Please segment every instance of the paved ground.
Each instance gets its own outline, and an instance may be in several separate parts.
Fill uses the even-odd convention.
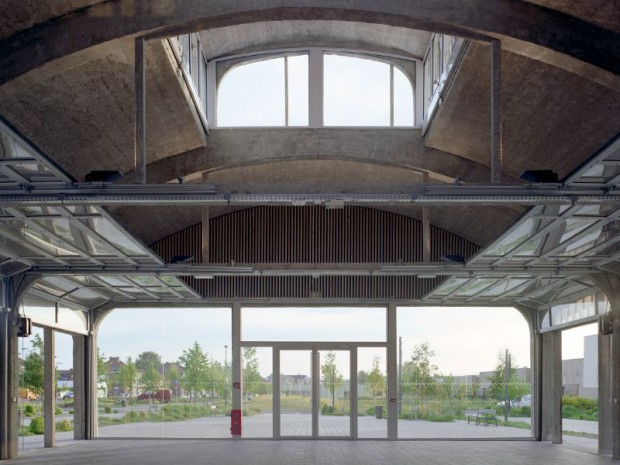
[[[220,439],[230,438],[230,419],[226,417],[214,417],[189,420],[181,422],[168,422],[158,423],[144,422],[103,427],[99,428],[99,437],[108,439],[131,438],[205,439],[211,438]],[[465,421],[457,421],[450,423],[440,423],[400,420],[399,425],[399,438],[404,439],[443,439],[450,438],[485,439],[530,438],[530,429],[469,424]],[[272,438],[272,416],[267,413],[244,418],[244,438],[260,439]],[[359,439],[385,439],[387,435],[387,420],[367,416],[358,418]],[[310,415],[286,414],[282,417],[282,431],[285,435],[296,436],[310,435],[311,429]],[[335,437],[349,435],[349,417],[320,417],[320,434]],[[597,443],[596,439],[564,435],[564,445],[568,448],[593,453],[597,452]],[[564,430],[597,434],[597,423],[577,420],[564,420]],[[19,449],[26,452],[43,447],[43,436],[19,438]],[[73,433],[57,433],[57,443],[60,448],[74,443]],[[528,419],[517,419],[523,421]]]
[[[474,465],[531,465],[597,465],[618,463],[608,458],[573,450],[565,447],[530,441],[359,441],[261,440],[155,440],[141,439],[135,440],[101,439],[90,441],[74,441],[62,447],[51,449],[40,449],[28,451],[19,458],[5,463],[19,465],[144,465],[168,465],[172,464],[195,465],[378,465],[439,465],[443,464]]]

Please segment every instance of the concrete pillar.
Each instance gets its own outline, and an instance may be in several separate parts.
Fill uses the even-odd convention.
[[[241,320],[241,303],[234,303],[232,307],[232,391],[232,410],[242,410],[242,375],[241,330],[242,321]],[[240,438],[240,435],[233,435],[233,438]]]
[[[146,184],[146,119],[145,115],[146,111],[145,98],[146,89],[145,76],[145,55],[144,51],[145,43],[143,36],[135,39],[135,182],[141,184]]]
[[[531,337],[531,358],[532,374],[531,393],[532,402],[531,415],[532,435],[537,441],[542,441],[542,379],[543,375],[542,360],[542,335],[534,332]]]
[[[543,334],[542,339],[542,405],[541,416],[542,424],[541,439],[544,441],[550,441],[554,444],[562,444],[562,417],[561,413],[562,379],[561,340],[561,332],[556,331]]]
[[[97,337],[91,327],[91,334],[85,338],[85,351],[84,358],[86,363],[85,368],[85,391],[86,439],[91,439],[98,436],[98,418],[97,399],[98,395],[97,384],[97,363],[98,359],[97,342]]]
[[[387,369],[388,391],[388,439],[393,440],[398,439],[398,404],[397,400],[398,396],[397,369],[398,364],[397,337],[397,308],[396,303],[390,302],[387,309]]]
[[[9,449],[9,434],[10,416],[8,410],[3,407],[10,403],[10,394],[9,392],[10,380],[8,367],[9,363],[9,342],[10,312],[8,307],[2,307],[0,310],[0,407],[0,437],[0,460],[5,460],[10,458]]]
[[[56,438],[55,437],[55,418],[56,396],[55,351],[55,331],[49,328],[45,328],[44,331],[44,445],[46,448],[55,447]]]
[[[610,454],[615,459],[620,459],[620,276],[609,274],[592,276],[608,299],[610,306],[610,312],[605,316],[601,329],[601,334],[599,338],[599,454]]]
[[[86,439],[87,426],[86,423],[87,418],[86,411],[86,400],[87,396],[86,389],[86,344],[85,337],[81,335],[73,335],[73,382],[74,402],[73,406],[74,414],[73,420],[74,426],[74,439]]]
[[[612,454],[613,437],[611,412],[613,408],[612,395],[612,338],[612,334],[604,334],[599,330],[598,341],[598,405],[599,409],[598,430],[598,450],[599,454],[608,455]]]
[[[492,108],[491,110],[492,120],[491,124],[492,128],[491,133],[491,183],[501,183],[502,175],[503,151],[502,142],[502,121],[501,88],[501,42],[498,40],[492,40],[492,65],[491,86],[492,90],[491,95]]]

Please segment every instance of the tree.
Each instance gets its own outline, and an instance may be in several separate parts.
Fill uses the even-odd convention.
[[[136,374],[136,369],[135,364],[130,357],[128,357],[126,363],[120,366],[117,376],[117,381],[123,393],[127,392],[127,390],[130,394],[133,392],[133,388],[135,384]]]
[[[158,371],[152,365],[148,365],[144,371],[140,380],[141,385],[144,391],[151,393],[155,391],[160,387],[161,377]]]
[[[379,365],[380,363],[380,357],[373,357],[373,364],[371,372],[368,374],[366,383],[369,387],[374,398],[382,395],[385,391],[386,383],[386,379],[381,370]]]
[[[147,351],[138,355],[135,364],[136,368],[140,370],[146,370],[150,366],[154,368],[159,372],[162,365],[162,363],[160,355],[153,351]]]
[[[435,353],[426,342],[419,345],[415,346],[410,360],[403,364],[402,375],[404,382],[402,388],[402,392],[416,395],[423,399],[434,395],[436,391],[436,374],[438,367],[430,362]]]
[[[105,355],[101,352],[99,348],[97,348],[97,378],[98,382],[106,382],[108,377],[109,370],[105,362]]]
[[[216,391],[218,394],[223,394],[224,376],[224,370],[220,363],[215,361],[212,358],[209,362],[206,372],[206,389],[211,392],[211,404],[213,404]]]
[[[342,375],[339,372],[336,367],[336,360],[335,362],[336,354],[330,350],[325,357],[325,363],[321,367],[321,372],[323,379],[323,383],[325,387],[332,395],[332,409],[335,409],[335,392],[339,390],[344,383]]]
[[[246,395],[259,393],[262,389],[263,379],[259,371],[259,363],[256,354],[256,348],[250,347],[245,347],[243,350],[243,355],[244,363],[243,374],[244,390]]]
[[[170,364],[169,367],[165,374],[166,384],[168,388],[172,391],[173,395],[178,395],[178,387],[181,380],[181,376],[176,366]]]
[[[32,391],[37,395],[39,395],[43,392],[44,376],[44,345],[40,335],[35,334],[32,343],[32,348],[30,352],[23,362],[24,371],[23,374],[23,386]]]
[[[506,373],[506,359],[505,352],[503,351],[498,354],[498,363],[493,373],[488,379],[490,383],[489,392],[492,397],[496,399],[505,399]],[[508,393],[509,399],[516,399],[521,397],[529,392],[529,386],[526,385],[520,382],[517,376],[517,368],[518,366],[515,359],[511,357],[511,364],[508,380]]]
[[[207,381],[208,358],[196,340],[190,349],[184,350],[182,355],[179,358],[179,362],[183,367],[184,372],[181,381],[183,388],[190,392],[190,401],[195,401],[196,394],[206,389]]]

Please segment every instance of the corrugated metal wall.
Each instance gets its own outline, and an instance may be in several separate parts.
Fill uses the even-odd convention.
[[[390,212],[361,207],[348,207],[336,210],[328,210],[323,207],[266,207],[241,210],[210,220],[210,238],[209,251],[211,263],[324,263],[422,262],[422,226],[420,221]],[[305,276],[285,277],[217,277],[211,280],[188,279],[188,283],[205,298],[306,298],[311,297],[365,299],[372,298],[419,299],[432,290],[443,279],[419,279],[415,277],[357,276],[324,276],[316,278]],[[176,255],[193,255],[198,262],[201,256],[201,225],[197,224],[159,241],[151,246],[166,262]],[[431,259],[438,262],[443,254],[458,254],[467,258],[479,250],[476,245],[444,230],[431,227]]]

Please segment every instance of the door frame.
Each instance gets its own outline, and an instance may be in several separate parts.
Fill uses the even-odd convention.
[[[272,373],[273,439],[358,439],[358,417],[357,362],[358,348],[379,348],[388,350],[388,342],[333,341],[240,341],[241,347],[272,347]],[[302,350],[311,351],[312,389],[312,431],[310,436],[281,436],[281,417],[280,354],[281,350]],[[349,359],[350,377],[350,434],[346,436],[319,436],[319,413],[320,364],[318,351],[326,351],[348,350],[350,355]]]

